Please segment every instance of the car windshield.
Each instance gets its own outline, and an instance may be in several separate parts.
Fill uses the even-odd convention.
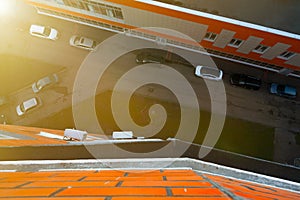
[[[23,113],[24,112],[26,111],[23,103],[21,104],[20,105],[20,109]]]
[[[285,87],[284,85],[278,85],[277,90],[279,93],[284,93]]]
[[[45,27],[43,35],[44,33],[45,36],[49,36],[51,32],[51,28],[47,27]]]
[[[84,38],[81,38],[80,41],[81,45],[84,46],[85,46],[84,43]]]
[[[78,45],[78,44],[80,40],[80,38],[79,37],[75,37],[74,42],[74,44]]]
[[[246,76],[242,75],[240,75],[238,81],[241,83],[245,83],[246,82],[245,79],[246,81]]]
[[[92,47],[93,48],[97,47],[96,46],[96,42],[94,40]]]

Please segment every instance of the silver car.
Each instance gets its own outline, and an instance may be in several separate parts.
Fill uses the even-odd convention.
[[[223,71],[219,69],[216,66],[215,68],[213,67],[201,66],[197,66],[195,70],[195,74],[196,76],[211,80],[215,80],[217,81],[222,80],[223,75]]]
[[[28,112],[30,110],[36,107],[41,104],[40,100],[39,100],[35,97],[32,98],[27,100],[23,102],[16,107],[16,111],[19,116],[21,116]]]
[[[70,38],[69,43],[70,45],[76,47],[83,49],[92,51],[95,50],[97,44],[96,41],[92,40],[92,39],[81,36],[74,35]]]
[[[34,36],[51,40],[54,40],[58,39],[58,31],[55,29],[51,27],[47,26],[37,25],[33,24],[32,26],[31,24],[30,30],[30,34]]]
[[[58,78],[57,74],[54,74],[47,76],[43,78],[32,84],[32,89],[34,93],[38,93],[40,91],[44,88],[53,84],[57,83],[59,79]]]

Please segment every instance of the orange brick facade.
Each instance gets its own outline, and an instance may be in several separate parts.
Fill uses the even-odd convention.
[[[250,37],[257,37],[262,39],[261,45],[265,45],[269,47],[273,47],[277,44],[285,44],[290,46],[286,51],[295,53],[298,57],[300,54],[300,42],[299,38],[289,37],[283,34],[279,34],[260,30],[251,27],[241,26],[242,25],[222,21],[211,18],[195,15],[191,13],[182,12],[165,7],[161,7],[131,0],[126,1],[120,0],[108,0],[107,2],[113,3],[115,5],[133,8],[151,13],[159,14],[165,16],[173,17],[173,18],[201,24],[207,26],[207,32],[212,32],[218,34],[220,34],[222,30],[227,30],[235,32],[234,37],[242,40],[246,40]],[[287,62],[287,60],[276,57],[269,59],[263,58],[262,54],[254,52],[247,53],[245,54],[237,51],[237,48],[231,46],[227,46],[223,48],[216,47],[213,43],[202,39],[199,44],[208,50],[226,53],[227,54],[236,56],[240,58],[253,60],[282,68],[289,68],[293,70],[300,71],[300,63],[296,64],[291,64]],[[72,16],[108,24],[125,29],[133,29],[137,27],[135,25],[131,25],[125,22],[119,22],[98,17],[91,16],[80,12],[77,12],[55,6],[49,6],[49,5],[31,0],[27,0],[28,3],[38,8],[66,14]],[[266,30],[270,28],[265,27]]]
[[[152,171],[136,170],[127,170],[123,171],[111,170],[89,170],[85,171],[63,171],[41,172],[0,172],[0,198],[9,199],[44,199],[63,200],[70,199],[74,200],[78,199],[82,200],[87,199],[108,199],[117,200],[142,199],[147,200],[170,199],[186,200],[189,199],[211,199],[218,200],[233,199],[237,197],[252,199],[300,199],[299,193],[289,191],[267,186],[218,176],[199,173],[189,170],[156,170]]]

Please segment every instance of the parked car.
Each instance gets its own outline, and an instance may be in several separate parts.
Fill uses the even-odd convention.
[[[41,104],[40,100],[39,100],[35,97],[32,98],[27,100],[23,102],[16,107],[16,111],[19,116],[21,116],[28,112],[30,110],[31,110]]]
[[[8,103],[7,97],[5,96],[0,96],[0,106],[4,105]]]
[[[297,94],[297,91],[295,87],[281,84],[273,83],[272,83],[270,87],[270,93],[273,94],[284,97],[289,98],[296,98]]]
[[[197,66],[195,70],[195,74],[196,76],[211,80],[215,80],[217,81],[222,80],[223,73],[224,72],[216,67],[214,68],[215,67],[201,66]]]
[[[149,53],[144,52],[139,54],[136,57],[136,63],[140,64],[153,63],[164,63],[165,61],[164,57],[160,56],[161,55],[156,55]]]
[[[30,34],[34,36],[51,40],[55,40],[58,39],[58,31],[55,29],[49,26],[35,25],[34,23],[32,26],[31,24],[30,30]]]
[[[43,78],[42,78],[36,82],[32,84],[32,89],[34,93],[38,93],[40,91],[44,88],[53,84],[57,83],[59,79],[58,78],[57,74],[54,74],[47,76]]]
[[[5,124],[3,125],[8,124],[8,121],[6,115],[2,114],[0,116],[0,124]]]
[[[251,76],[243,74],[232,74],[230,77],[230,82],[233,86],[234,85],[248,89],[251,89],[256,90],[260,89],[262,83],[261,79]]]
[[[81,48],[83,49],[92,51],[95,50],[97,44],[96,41],[93,40],[89,38],[81,36],[75,35],[73,35],[70,39],[69,41],[70,45],[76,47]]]

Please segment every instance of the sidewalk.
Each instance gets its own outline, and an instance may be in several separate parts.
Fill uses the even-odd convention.
[[[276,128],[275,130],[274,143],[274,157],[273,157],[275,162],[285,163],[293,165],[294,163],[294,159],[296,158],[300,158],[300,146],[298,143],[297,145],[296,137],[296,133],[293,132],[285,129],[280,128]]]

